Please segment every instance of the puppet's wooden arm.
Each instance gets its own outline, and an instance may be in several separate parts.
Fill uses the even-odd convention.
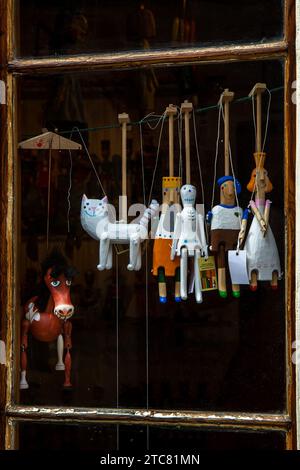
[[[270,200],[266,200],[265,205],[264,215],[264,219],[266,226],[266,230],[264,234],[265,237],[265,233],[266,234],[269,222],[270,209],[271,205],[272,202]]]
[[[256,206],[255,202],[253,201],[251,201],[250,204],[251,209],[254,215],[258,221],[260,225],[261,229],[262,232],[265,233],[267,229],[267,227],[265,221],[260,212]]]
[[[197,226],[198,231],[198,235],[201,242],[201,248],[202,252],[206,259],[208,258],[208,247],[207,243],[206,238],[204,227],[204,220],[202,215],[200,214],[198,214],[198,228]]]
[[[179,213],[177,213],[175,223],[173,240],[171,250],[171,260],[174,260],[176,252],[176,250],[178,242],[181,232],[181,214]]]
[[[242,217],[241,228],[238,237],[238,241],[240,246],[243,244],[246,232],[247,224],[248,220],[249,210],[247,209],[245,209],[243,213],[243,219]]]

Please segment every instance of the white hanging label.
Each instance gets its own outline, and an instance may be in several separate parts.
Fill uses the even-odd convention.
[[[240,251],[232,250],[228,250],[228,261],[232,284],[249,284],[249,279],[247,267],[246,250],[238,250]]]
[[[6,350],[4,341],[0,340],[0,364],[6,365]]]

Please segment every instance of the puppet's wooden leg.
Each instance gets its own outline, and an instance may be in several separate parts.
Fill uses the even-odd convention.
[[[273,271],[272,276],[271,287],[273,290],[277,290],[278,288],[278,273],[277,271]]]
[[[99,249],[99,263],[97,267],[97,269],[101,271],[105,269],[107,264],[108,253],[109,251],[110,245],[110,241],[108,232],[104,232],[101,236],[100,240]]]
[[[72,348],[71,335],[72,330],[72,326],[71,322],[67,320],[64,324],[64,348],[66,349],[65,362],[65,375],[64,388],[68,388],[72,387],[71,380],[70,382],[71,370],[71,360],[70,349]]]
[[[187,274],[188,256],[188,252],[187,248],[182,248],[181,250],[180,265],[180,294],[182,299],[185,300],[187,299]]]
[[[137,263],[139,247],[140,243],[140,239],[137,235],[132,235],[131,237],[130,235],[129,246],[129,264],[127,265],[127,269],[131,271],[136,269],[135,268]]]
[[[175,271],[175,300],[176,302],[180,302],[181,301],[180,292],[180,269],[178,266]]]
[[[141,268],[142,261],[141,263],[142,258],[141,243],[141,239],[139,239],[139,243],[137,253],[137,258],[134,270],[139,271]]]
[[[159,301],[162,303],[166,303],[167,301],[166,281],[165,276],[165,271],[163,267],[159,267],[158,270],[158,283],[159,297]]]
[[[240,286],[235,284],[232,284],[232,293],[233,297],[238,298],[240,297]]]
[[[199,248],[196,248],[194,256],[194,264],[195,284],[195,294],[196,302],[201,304],[203,300],[202,295],[201,282],[199,266],[200,250]]]
[[[27,359],[28,337],[28,333],[30,325],[30,324],[29,320],[25,319],[22,322],[22,328],[21,349],[21,374],[20,385],[20,389],[28,389],[29,387],[26,377],[27,365]]]
[[[109,247],[107,261],[106,265],[106,269],[108,270],[112,268],[113,258],[113,252],[112,245],[110,242]]]
[[[257,278],[258,276],[257,271],[253,271],[255,270],[251,271],[250,285],[250,289],[253,291],[256,291],[257,289]]]
[[[225,249],[223,245],[220,245],[218,251],[217,257],[218,271],[218,286],[219,294],[222,298],[226,298],[227,297],[226,278],[225,255]]]
[[[60,334],[57,339],[57,349],[58,361],[55,367],[56,370],[65,370],[65,366],[63,360],[64,343],[62,334]]]

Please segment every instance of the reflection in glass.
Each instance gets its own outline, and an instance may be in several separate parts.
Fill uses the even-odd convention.
[[[238,0],[221,1],[217,0],[172,0],[161,2],[157,0],[142,1],[130,0],[125,2],[121,0],[107,1],[93,0],[89,1],[77,0],[53,0],[49,2],[38,2],[34,0],[19,0],[18,4],[20,24],[18,56],[41,56],[98,52],[113,52],[127,50],[145,50],[163,48],[178,48],[196,46],[208,46],[216,43],[257,41],[262,42],[282,36],[283,14],[282,0],[244,0],[242,9]]]
[[[119,442],[119,449],[127,455],[136,452],[140,453],[156,451],[189,452],[197,456],[199,451],[206,450],[260,449],[281,450],[285,449],[285,434],[278,432],[247,432],[241,431],[237,432],[227,431],[203,430],[187,427],[155,427],[120,425],[102,425],[90,424],[62,425],[27,423],[19,423],[19,450],[40,450],[44,449],[59,450],[93,450],[104,453],[117,450],[117,442]]]

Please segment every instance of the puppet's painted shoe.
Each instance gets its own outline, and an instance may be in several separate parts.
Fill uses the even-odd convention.
[[[174,297],[175,301],[176,302],[178,303],[181,302],[181,297],[179,297],[176,296]]]
[[[220,297],[225,298],[227,298],[227,291],[223,291],[219,290],[218,292],[219,292]]]
[[[240,298],[240,291],[232,291],[232,293],[233,297],[238,298]]]
[[[257,291],[257,284],[253,285],[250,284],[250,290],[254,292]]]
[[[278,284],[271,284],[271,289],[274,291],[278,290]]]
[[[163,304],[167,303],[167,297],[160,296],[159,299],[160,303],[165,303]]]

